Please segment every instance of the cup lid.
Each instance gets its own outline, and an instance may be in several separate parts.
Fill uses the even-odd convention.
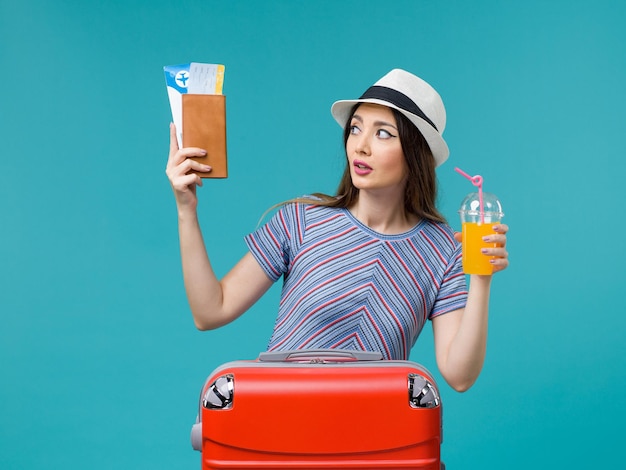
[[[495,195],[491,193],[483,192],[483,213],[486,215],[503,217],[504,215],[501,203]],[[479,215],[481,212],[479,196],[478,192],[474,192],[467,195],[461,204],[459,211],[461,213],[472,215]]]

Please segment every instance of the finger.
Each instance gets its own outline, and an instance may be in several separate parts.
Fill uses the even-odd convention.
[[[197,147],[179,148],[177,136],[176,127],[174,123],[170,123],[170,151],[168,159],[167,168],[178,165],[187,158],[192,157],[203,157],[207,155],[206,150]]]
[[[455,232],[454,235],[455,240],[460,243],[462,242],[462,233],[460,232]]]
[[[189,162],[190,168],[191,170],[203,173],[207,173],[212,171],[212,167],[210,165],[204,164],[195,160],[189,159],[187,159],[187,162]]]
[[[493,273],[498,272],[508,268],[509,264],[509,260],[504,258],[495,258],[491,260],[490,259],[490,263],[493,267]]]
[[[194,171],[205,173],[212,171],[212,167],[197,161],[192,158],[186,158],[176,167],[175,174],[183,175],[188,173]]]
[[[177,151],[177,153],[185,158],[196,157],[203,157],[207,155],[207,154],[206,150],[201,148],[195,147],[186,147],[181,149]]]
[[[498,224],[493,226],[493,230],[496,232],[500,233],[505,234],[509,231],[509,226],[505,224]]]
[[[505,246],[506,244],[507,239],[506,235],[502,234],[490,234],[492,235],[487,235],[482,238],[482,241],[487,243],[491,243],[495,244],[499,246]]]
[[[481,253],[484,255],[494,257],[502,258],[506,258],[508,257],[508,253],[505,248],[501,247],[495,247],[493,248],[481,248]]]
[[[180,176],[172,181],[172,186],[176,192],[184,193],[192,191],[196,185],[202,186],[202,180],[197,174],[193,173],[189,173]]]
[[[176,186],[178,178],[191,174],[195,174],[192,172],[207,173],[212,172],[212,168],[208,165],[206,165],[190,158],[186,158],[179,164],[173,167],[168,167],[165,172],[170,180],[172,186]]]
[[[186,158],[179,148],[176,133],[176,127],[172,122],[170,125],[170,146],[167,164],[166,168],[168,171],[172,168],[178,166]]]
[[[192,162],[191,158],[196,157],[203,157],[207,155],[207,153],[204,149],[193,147],[189,147],[178,150],[174,153],[170,155],[168,159],[167,170],[172,171],[173,169],[185,164],[186,160]],[[185,167],[183,172],[187,172],[190,167]],[[207,171],[205,170],[198,170],[201,171]]]

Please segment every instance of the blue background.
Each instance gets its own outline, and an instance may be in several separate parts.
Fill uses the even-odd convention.
[[[444,459],[450,469],[598,468],[623,465],[623,422],[626,417],[625,309],[620,292],[625,279],[624,218],[626,91],[626,4],[622,1],[368,1],[174,1],[140,0],[74,1],[0,0],[0,142],[0,467],[6,470],[32,468],[150,469],[199,468],[199,456],[188,444],[200,388],[211,369],[229,360],[255,357],[266,346],[280,290],[274,288],[240,320],[217,331],[195,331],[184,294],[179,263],[175,205],[165,173],[170,115],[162,66],[192,61],[226,64],[230,179],[209,182],[200,190],[202,226],[216,271],[222,275],[246,252],[242,237],[255,228],[262,213],[274,203],[312,191],[333,192],[342,168],[341,132],[328,111],[333,100],[355,97],[391,68],[404,67],[431,82],[443,96],[449,116],[445,136],[451,149],[451,160],[438,170],[441,208],[458,231],[457,206],[472,186],[452,170],[456,167],[485,176],[485,189],[500,196],[510,227],[511,268],[494,278],[488,356],[481,378],[469,392],[460,395],[440,381],[445,408]],[[410,356],[436,372],[430,326]]]

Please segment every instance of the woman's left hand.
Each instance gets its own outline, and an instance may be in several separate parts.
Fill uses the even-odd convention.
[[[489,261],[493,266],[493,273],[504,270],[509,266],[508,253],[506,249],[507,233],[509,229],[508,225],[504,224],[496,224],[493,228],[496,233],[491,235],[486,236],[483,240],[487,243],[492,243],[496,246],[488,248],[484,248],[483,255],[494,257]],[[462,233],[457,232],[453,235],[458,242],[462,242]]]

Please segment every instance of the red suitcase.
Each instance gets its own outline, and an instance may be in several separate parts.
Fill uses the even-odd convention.
[[[235,361],[220,366],[209,376],[201,392],[198,421],[191,431],[194,449],[202,451],[202,469],[310,469],[333,468],[368,469],[441,469],[440,452],[442,437],[442,412],[438,389],[433,378],[425,368],[412,361],[383,361],[378,353],[336,350],[304,350],[274,353],[262,353],[256,361]]]

